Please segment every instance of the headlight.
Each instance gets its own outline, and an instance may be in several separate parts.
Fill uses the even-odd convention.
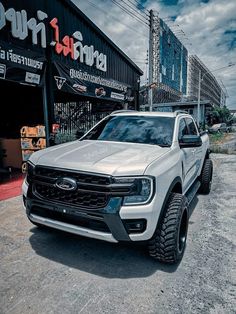
[[[146,177],[142,176],[144,177],[127,177],[117,178],[116,177],[115,182],[119,184],[130,183],[128,184],[133,183],[133,186],[131,195],[127,196],[124,197],[123,205],[131,205],[146,204],[149,202],[153,195],[154,187],[153,189],[154,183],[154,179],[151,177]]]

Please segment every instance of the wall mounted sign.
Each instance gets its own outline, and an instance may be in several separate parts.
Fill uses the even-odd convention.
[[[36,12],[37,17],[28,18],[28,15],[26,10],[17,11],[13,8],[6,9],[0,1],[0,31],[9,24],[10,26],[12,37],[23,41],[24,40],[30,37],[33,45],[38,45],[43,48],[46,48],[48,43],[46,30],[48,26],[53,32],[53,39],[49,44],[54,47],[56,54],[61,54],[66,57],[68,56],[73,60],[83,63],[90,67],[95,66],[95,68],[103,72],[107,72],[107,56],[95,49],[93,45],[82,44],[83,36],[80,31],[76,31],[71,35],[66,35],[60,41],[60,35],[59,22],[57,17],[55,17],[50,21],[47,20],[48,14],[40,10]]]
[[[130,86],[126,85],[123,83],[110,79],[106,79],[100,76],[93,75],[88,73],[81,70],[75,70],[65,63],[55,61],[53,62],[54,66],[53,71],[54,71],[55,85],[56,90],[60,90],[66,92],[88,96],[94,97],[95,96],[102,99],[107,99],[120,102],[124,101],[126,93]]]

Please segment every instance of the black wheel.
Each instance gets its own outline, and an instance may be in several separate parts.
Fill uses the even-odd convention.
[[[176,193],[171,193],[170,197],[167,203],[164,215],[155,233],[149,243],[148,247],[150,256],[159,261],[165,263],[177,263],[183,256],[186,244],[187,235],[188,227],[188,203],[186,197],[180,194]]]
[[[199,189],[199,193],[204,194],[209,194],[209,193],[211,189],[212,180],[213,170],[213,164],[211,159],[206,159],[203,166],[200,178],[200,181],[201,185]]]

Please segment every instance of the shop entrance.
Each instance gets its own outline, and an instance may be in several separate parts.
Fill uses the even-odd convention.
[[[72,94],[57,93],[54,106],[54,117],[55,123],[54,138],[51,138],[51,145],[58,144],[78,139],[83,135],[97,123],[102,119],[114,111],[123,109],[123,104],[118,102],[96,99],[98,98],[86,97],[79,97]]]
[[[21,173],[22,159],[21,135],[20,131],[23,126],[28,126],[43,125],[44,123],[43,105],[42,96],[42,89],[40,88],[2,80],[0,80],[1,99],[2,97],[1,106],[0,129],[0,181],[12,177],[19,175]],[[30,153],[29,149],[28,153]]]

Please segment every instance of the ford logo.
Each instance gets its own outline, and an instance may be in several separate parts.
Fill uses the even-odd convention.
[[[59,189],[69,191],[75,191],[77,189],[77,185],[76,180],[70,178],[64,177],[65,178],[61,178],[56,181],[56,185]]]

